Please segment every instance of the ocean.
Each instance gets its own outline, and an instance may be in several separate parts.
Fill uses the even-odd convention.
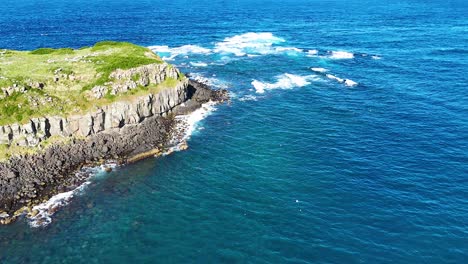
[[[207,109],[203,119],[195,117],[188,150],[119,167],[110,173],[97,172],[51,220],[48,226],[34,227],[26,218],[8,226],[0,226],[0,263],[393,263],[467,263],[468,257],[468,6],[466,1],[437,0],[431,1],[409,0],[392,1],[354,0],[221,0],[201,1],[117,0],[47,0],[3,0],[0,12],[0,48],[28,50],[44,47],[83,47],[104,40],[127,41],[148,47],[192,77],[218,88],[228,89],[232,98],[231,103]]]

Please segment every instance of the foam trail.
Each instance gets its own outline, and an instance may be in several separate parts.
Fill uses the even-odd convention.
[[[338,81],[340,83],[344,83],[345,80],[336,76],[335,76],[331,74],[327,74],[326,77],[330,79]]]
[[[246,101],[256,101],[258,100],[256,96],[252,95],[247,95],[243,97],[238,100],[243,102]]]
[[[358,85],[358,83],[352,80],[348,79],[345,80],[345,85],[350,86],[348,87],[353,87]]]
[[[318,55],[319,51],[314,49],[315,50],[311,50],[307,51],[307,57],[314,57]]]
[[[191,65],[195,67],[207,67],[208,65],[207,63],[203,62],[190,62]]]
[[[69,204],[74,196],[81,194],[85,189],[91,182],[90,180],[101,172],[104,172],[106,168],[114,168],[118,166],[114,161],[110,161],[103,165],[96,167],[86,167],[77,172],[78,177],[84,177],[88,179],[79,186],[74,189],[70,191],[58,194],[52,197],[47,201],[32,208],[32,212],[37,212],[37,214],[33,216],[29,215],[25,216],[29,219],[29,225],[34,228],[48,226],[52,221],[52,217],[60,208],[65,206]]]
[[[304,50],[294,47],[275,47],[274,45],[286,42],[286,40],[282,38],[274,36],[272,33],[266,32],[250,32],[243,34],[237,35],[230,37],[226,37],[223,41],[215,43],[214,49],[210,49],[195,45],[186,45],[178,47],[160,46],[152,46],[148,47],[154,52],[160,55],[164,60],[173,60],[178,56],[182,55],[186,58],[191,54],[203,54],[205,55],[214,53],[224,55],[233,55],[237,57],[244,57],[242,56],[254,57],[264,55],[277,54],[281,54],[289,56],[297,56],[304,53]],[[309,54],[313,54],[313,51],[309,51]],[[316,50],[315,54],[319,52]]]
[[[322,73],[328,72],[328,70],[324,68],[321,68],[317,67],[315,68],[311,68],[311,70],[315,72]]]
[[[277,54],[282,54],[290,56],[297,56],[303,53],[304,51],[301,49],[294,47],[277,47],[276,46],[275,51]]]
[[[374,55],[370,57],[375,60],[379,60],[382,58],[380,56]]]
[[[349,87],[353,87],[358,85],[358,83],[350,79],[343,79],[338,77],[331,74],[326,74],[326,77],[330,79],[334,80],[340,83],[344,83],[345,85]]]
[[[331,51],[329,57],[329,58],[334,59],[352,59],[354,58],[354,54],[349,52],[343,51]]]
[[[217,109],[214,106],[218,103],[210,101],[210,102],[203,104],[202,107],[187,115],[181,115],[175,117],[176,123],[173,136],[170,143],[172,146],[162,155],[168,155],[175,151],[180,151],[186,149],[187,145],[186,141],[192,136],[197,129],[199,123]]]
[[[286,73],[276,77],[277,81],[273,83],[262,82],[257,80],[253,80],[251,84],[252,84],[255,89],[257,93],[263,93],[267,90],[280,89],[290,89],[296,87],[302,87],[310,84],[309,80],[315,79],[316,75],[302,76]]]
[[[52,221],[52,215],[61,207],[67,205],[76,194],[84,189],[84,188],[91,183],[87,181],[85,183],[73,190],[68,192],[58,194],[54,196],[44,203],[33,207],[32,211],[38,211],[37,215],[30,217],[30,223],[29,223],[31,227],[41,227],[49,225]]]

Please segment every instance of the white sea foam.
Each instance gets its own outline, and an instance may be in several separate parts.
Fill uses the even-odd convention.
[[[176,123],[173,135],[170,143],[172,146],[162,155],[168,155],[175,151],[179,151],[185,149],[187,143],[186,142],[197,130],[201,130],[204,128],[198,127],[199,122],[204,119],[216,110],[215,105],[218,103],[210,101],[210,102],[203,104],[202,107],[187,115],[180,115],[175,117]]]
[[[278,44],[286,41],[281,38],[275,36],[271,33],[266,32],[264,33],[249,32],[247,33],[226,38],[221,42],[215,44],[214,52],[224,54],[233,54],[236,56],[244,56],[248,54],[262,54],[260,55],[270,54],[275,52],[275,49],[271,46],[274,44]]]
[[[340,83],[344,83],[345,85],[349,87],[353,87],[358,85],[358,83],[350,79],[343,79],[338,77],[331,74],[326,74],[326,77],[330,79],[334,80]]]
[[[379,60],[382,58],[380,56],[374,55],[370,57],[375,60]]]
[[[307,56],[310,57],[314,57],[318,55],[319,51],[317,50],[311,50],[307,51]]]
[[[352,59],[354,58],[354,54],[346,51],[331,51],[329,57],[329,58],[334,59]]]
[[[90,182],[87,181],[83,184],[75,189],[71,191],[58,194],[54,196],[44,203],[33,207],[33,212],[38,211],[39,213],[35,216],[30,218],[30,226],[37,227],[46,226],[52,222],[52,216],[59,208],[64,206],[68,204],[73,197],[79,192],[83,190]]]
[[[317,67],[315,68],[311,68],[311,70],[315,72],[322,73],[328,72],[328,70],[324,68],[321,68]]]
[[[224,57],[232,55],[239,57],[247,56],[252,57],[274,54],[281,54],[289,56],[297,56],[304,53],[304,50],[294,47],[289,47],[275,46],[276,44],[280,44],[287,41],[285,39],[275,36],[271,33],[267,32],[250,32],[225,38],[223,41],[215,43],[214,48],[211,49],[195,45],[186,45],[178,47],[160,46],[150,46],[149,48],[160,55],[164,60],[173,60],[178,56],[185,55],[186,59],[191,54],[204,54],[206,55],[214,53],[224,55]],[[308,51],[308,55],[318,53],[318,51]],[[230,57],[229,61],[233,59]]]
[[[95,176],[102,172],[107,168],[114,168],[118,165],[114,162],[110,162],[105,164],[98,167],[86,167],[77,172],[76,174],[82,176],[89,178],[83,183],[81,185],[70,191],[58,194],[52,197],[47,201],[32,208],[32,212],[38,212],[35,216],[28,215],[26,216],[29,220],[30,227],[41,227],[49,225],[52,221],[52,217],[60,208],[65,206],[69,204],[72,198],[84,191],[85,188],[91,183],[90,179]]]
[[[243,96],[243,97],[238,100],[240,101],[256,101],[258,100],[256,96],[252,95],[247,95]]]
[[[352,80],[348,79],[345,80],[345,85],[350,86],[348,87],[353,87],[358,85],[358,83]]]
[[[338,77],[331,74],[326,74],[326,77],[330,79],[338,81],[340,83],[344,83],[345,80],[343,79]]]
[[[286,73],[276,77],[277,81],[273,83],[263,82],[257,80],[253,80],[251,84],[252,84],[255,89],[257,93],[263,93],[267,90],[280,89],[290,89],[296,87],[302,87],[310,84],[310,80],[313,80],[317,77],[314,75],[302,76]]]
[[[304,52],[302,51],[304,50],[294,47],[276,47],[275,49],[276,53],[281,54],[291,55],[296,56]]]
[[[195,67],[207,67],[208,65],[207,63],[203,62],[190,62],[191,65]]]

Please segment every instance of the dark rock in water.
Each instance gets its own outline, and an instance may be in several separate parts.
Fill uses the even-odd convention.
[[[6,162],[0,162],[0,212],[3,211],[11,215],[17,210],[23,206],[40,203],[46,198],[63,191],[69,191],[86,180],[86,175],[75,173],[85,164],[95,165],[99,161],[112,159],[121,164],[143,153],[151,153],[151,150],[166,148],[170,143],[171,135],[175,125],[173,114],[187,114],[197,109],[203,104],[211,100],[216,101],[228,101],[228,95],[226,91],[213,91],[206,85],[190,80],[186,92],[188,96],[185,101],[171,109],[164,109],[164,113],[150,116],[138,121],[138,123],[117,128],[111,129],[88,135],[85,139],[72,139],[70,144],[64,144],[51,146],[42,153],[11,158]],[[9,223],[12,221],[4,219],[2,223]],[[50,208],[52,213],[58,208]],[[105,168],[110,172],[112,168]]]

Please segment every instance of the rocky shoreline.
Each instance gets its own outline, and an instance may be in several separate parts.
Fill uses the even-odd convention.
[[[34,217],[38,212],[32,209],[36,205],[44,202],[54,195],[72,190],[83,183],[88,176],[76,172],[84,166],[96,166],[104,163],[109,160],[114,160],[121,164],[137,161],[149,157],[160,155],[172,145],[177,121],[174,116],[188,114],[200,108],[202,104],[210,101],[221,102],[228,99],[227,91],[223,90],[214,91],[204,84],[195,81],[189,80],[183,91],[184,96],[183,100],[178,99],[174,106],[152,115],[147,114],[144,118],[137,117],[138,122],[126,124],[116,129],[90,133],[86,138],[72,138],[71,142],[53,145],[43,151],[33,154],[10,158],[7,162],[0,162],[0,224],[10,224],[20,216],[25,214]],[[160,102],[166,99],[160,97]],[[172,100],[170,97],[165,100]]]

